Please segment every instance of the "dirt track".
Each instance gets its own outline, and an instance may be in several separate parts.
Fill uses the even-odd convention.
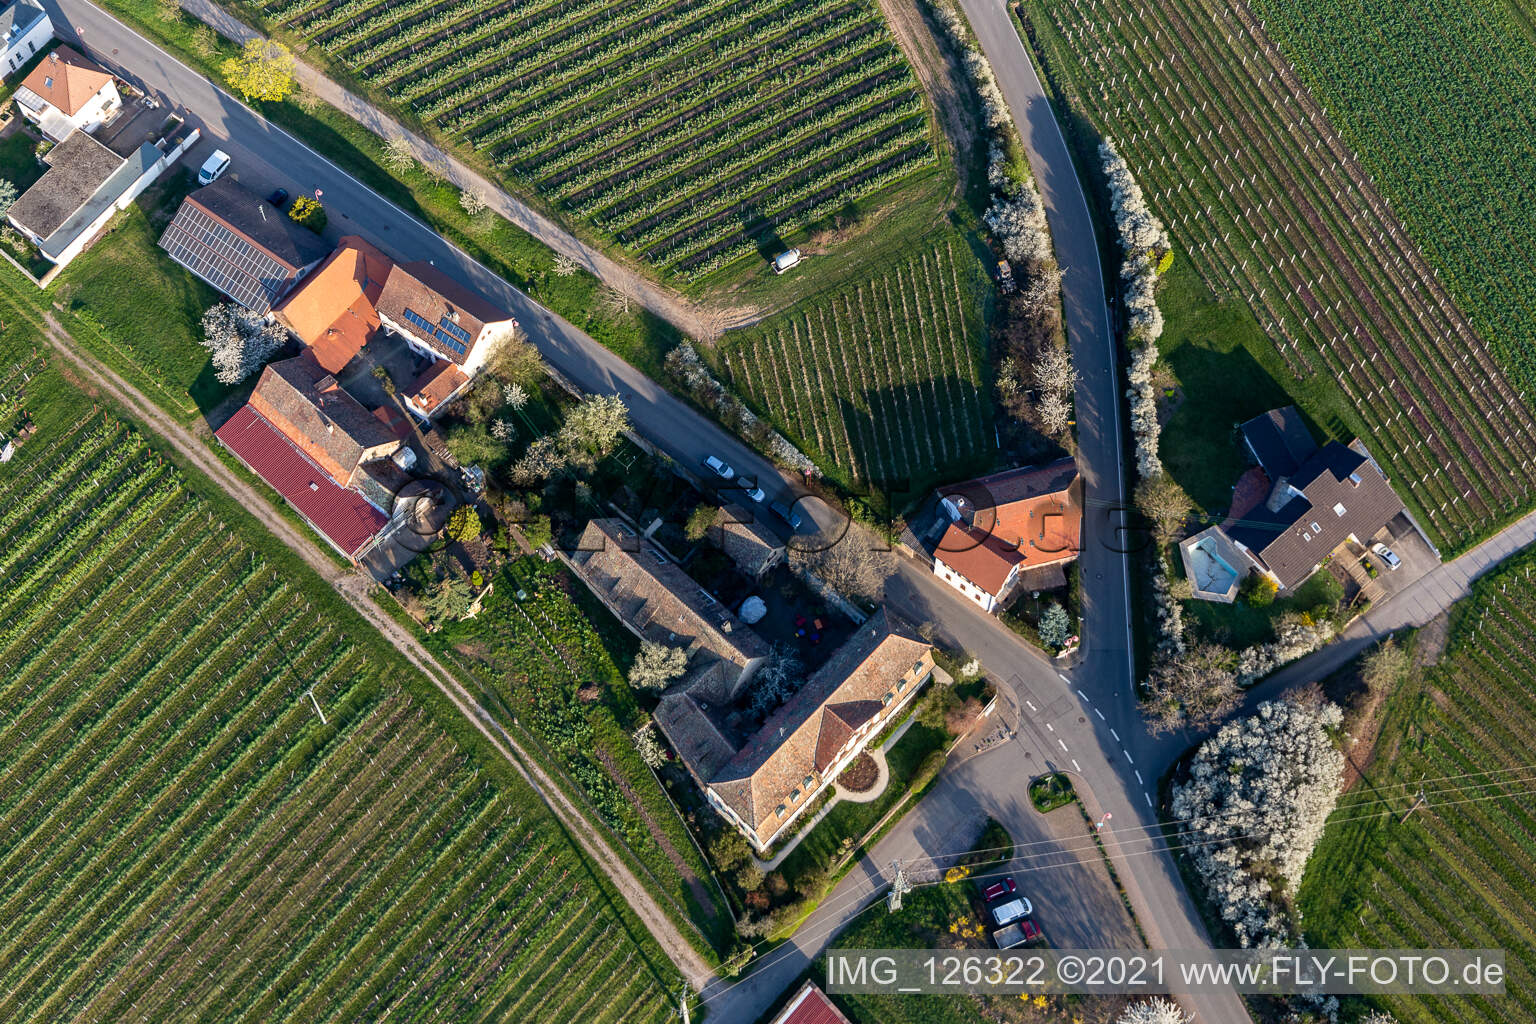
[[[266,496],[235,474],[187,428],[173,420],[118,375],[87,355],[51,314],[45,316],[47,341],[68,364],[66,374],[97,396],[111,399],[159,436],[256,517],[328,583],[449,699],[455,707],[526,780],[610,880],[665,952],[698,990],[713,977],[713,969],[701,958],[626,865],[537,764],[409,632],[374,603],[371,596],[373,581],[359,572],[338,568],[309,537],[278,513]]]

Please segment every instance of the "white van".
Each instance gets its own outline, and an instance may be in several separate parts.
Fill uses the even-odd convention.
[[[1026,898],[1020,897],[1006,903],[993,907],[991,911],[996,924],[1000,927],[1028,916],[1032,910],[1031,902]]]
[[[202,166],[198,175],[199,185],[208,185],[218,179],[229,167],[231,160],[230,156],[222,150],[216,150]]]

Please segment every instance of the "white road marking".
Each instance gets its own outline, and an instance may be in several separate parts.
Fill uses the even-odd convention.
[[[1108,721],[1103,714],[1099,709],[1095,708],[1095,713],[1097,714],[1101,721]]]
[[[1064,752],[1067,752],[1068,748],[1062,740],[1058,738],[1058,743],[1061,747]]]
[[[1139,784],[1144,784],[1144,781],[1139,771],[1140,770],[1135,770],[1134,773],[1136,777]]]
[[[1144,792],[1144,798],[1149,808],[1153,808],[1153,804],[1149,795]]]
[[[1086,702],[1091,703],[1091,702],[1086,693],[1079,688],[1078,687],[1077,691],[1081,698]]]
[[[1048,731],[1054,733],[1054,728],[1050,723],[1046,723],[1046,727]]]
[[[1032,712],[1037,712],[1038,710],[1034,704],[1026,698],[1025,702],[1026,704]]]
[[[1058,672],[1058,676],[1065,682],[1070,683],[1071,680],[1064,673]]]
[[[1134,760],[1127,750],[1122,747],[1122,752],[1127,759],[1130,764],[1135,764]]]
[[[1081,769],[1080,765],[1076,759],[1072,759],[1072,763],[1074,767],[1074,769],[1080,773]]]
[[[1120,739],[1117,732],[1112,727],[1110,730],[1112,736],[1117,743],[1119,743]]]

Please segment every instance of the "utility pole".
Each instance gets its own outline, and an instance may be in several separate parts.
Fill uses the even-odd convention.
[[[689,1005],[690,986],[686,978],[683,978],[679,1002],[679,1014],[684,1024],[691,1024]]]
[[[899,859],[892,863],[894,878],[888,898],[888,912],[894,913],[902,909],[902,897],[913,889]]]
[[[1421,784],[1416,795],[1414,802],[1404,814],[1399,822],[1400,825],[1406,822],[1410,816],[1426,802],[1426,797],[1422,785],[1422,776],[1421,779]]]

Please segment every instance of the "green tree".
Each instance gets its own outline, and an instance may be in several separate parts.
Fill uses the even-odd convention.
[[[528,543],[535,549],[542,547],[550,542],[552,538],[552,525],[548,515],[535,515],[522,524],[521,528]]]
[[[1056,602],[1051,602],[1042,611],[1039,622],[1038,631],[1042,644],[1051,650],[1059,650],[1065,646],[1071,632],[1070,618],[1064,608]]]
[[[748,862],[751,855],[751,851],[744,836],[733,828],[725,827],[708,844],[709,852],[717,867],[723,871],[729,871],[737,866]]]
[[[1407,678],[1411,665],[1411,659],[1407,650],[1397,643],[1396,638],[1390,637],[1363,658],[1361,675],[1369,693],[1373,696],[1381,695],[1400,684]]]
[[[493,438],[484,424],[464,424],[453,428],[447,434],[446,443],[448,450],[459,463],[465,466],[479,464],[493,464],[499,461],[505,453],[505,446]]]
[[[292,220],[318,234],[323,232],[328,222],[328,218],[321,204],[315,199],[309,196],[301,195],[294,200],[289,209],[289,215]]]
[[[709,529],[717,522],[720,510],[717,506],[701,501],[690,513],[684,529],[685,535],[690,541],[698,541],[705,537]]]
[[[1252,571],[1244,580],[1240,587],[1240,595],[1246,603],[1255,608],[1265,607],[1273,603],[1277,595],[1278,587],[1274,580],[1266,575]]]
[[[293,93],[295,60],[287,46],[271,39],[252,39],[246,43],[240,56],[227,58],[220,68],[228,84],[248,100],[278,102]]]
[[[455,577],[449,577],[440,581],[422,596],[422,606],[429,620],[434,623],[457,620],[467,613],[473,602],[473,595],[469,587],[461,580]]]
[[[480,517],[472,505],[460,505],[450,513],[446,526],[446,535],[450,540],[462,542],[473,541],[480,536],[482,529]]]
[[[0,178],[0,219],[7,214],[18,198],[18,192],[15,185],[9,180]]]

